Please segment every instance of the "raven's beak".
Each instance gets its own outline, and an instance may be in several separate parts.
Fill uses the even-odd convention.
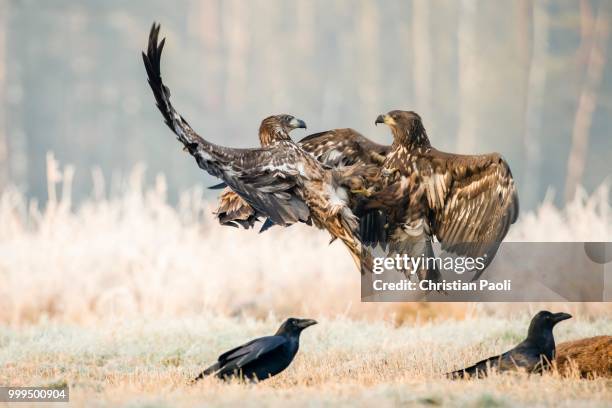
[[[571,316],[570,314],[561,312],[562,313],[557,313],[553,315],[553,320],[555,323],[572,318],[572,314]]]
[[[294,118],[290,120],[289,125],[292,129],[301,128],[305,129],[307,128],[306,123],[302,120],[295,118]]]
[[[383,114],[379,115],[378,116],[375,121],[375,125],[379,124],[380,123],[385,123],[385,116],[387,115],[381,115]]]
[[[298,327],[304,329],[310,326],[317,324],[317,321],[312,319],[303,319],[298,322]]]

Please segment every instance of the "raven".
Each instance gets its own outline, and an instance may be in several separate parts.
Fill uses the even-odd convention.
[[[524,341],[512,349],[500,355],[488,358],[479,362],[472,366],[446,374],[447,378],[454,379],[476,376],[476,377],[485,377],[490,369],[496,369],[501,372],[504,371],[515,370],[519,368],[525,369],[529,373],[540,373],[544,370],[549,368],[555,357],[555,345],[553,333],[554,326],[561,321],[571,318],[572,316],[566,313],[552,313],[548,311],[541,311],[535,315],[530,324],[527,337]]]
[[[217,362],[206,369],[194,379],[197,381],[207,376],[212,375],[224,380],[236,377],[253,381],[261,381],[280,373],[289,366],[298,351],[300,334],[304,329],[317,323],[314,319],[303,319],[289,318],[279,328],[275,335],[258,338],[224,353],[219,356]]]

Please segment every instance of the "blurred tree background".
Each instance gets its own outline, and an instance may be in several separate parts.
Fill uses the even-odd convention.
[[[257,145],[258,122],[271,113],[290,113],[307,121],[309,133],[337,127],[353,127],[376,141],[390,143],[389,129],[372,125],[377,115],[392,109],[415,110],[421,114],[433,144],[440,149],[462,153],[500,152],[507,158],[517,179],[523,208],[534,208],[551,186],[556,192],[557,205],[572,197],[578,184],[592,190],[612,174],[612,83],[610,27],[611,1],[582,0],[493,2],[484,0],[381,1],[361,0],[228,0],[138,1],[0,0],[0,189],[11,183],[42,201],[47,200],[45,154],[52,150],[59,162],[75,164],[74,197],[78,199],[92,194],[91,168],[99,167],[108,180],[126,173],[137,163],[146,163],[150,179],[161,171],[167,176],[170,196],[197,183],[213,183],[184,153],[162,121],[146,82],[140,52],[145,47],[151,22],[158,21],[167,40],[161,71],[173,94],[175,106],[203,136],[216,143],[241,147]]]

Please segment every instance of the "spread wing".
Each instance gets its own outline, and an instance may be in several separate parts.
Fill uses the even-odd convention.
[[[276,146],[265,150],[270,153],[264,156],[264,160],[259,160],[256,166],[249,166],[247,171],[239,172],[236,176],[224,179],[230,188],[259,213],[264,215],[276,224],[286,226],[298,222],[310,223],[310,212],[307,206],[295,190],[301,183],[300,173],[297,167],[300,163],[299,156],[295,155],[293,150],[287,150]]]
[[[368,179],[365,184],[372,184],[373,166],[382,164],[391,146],[379,145],[352,129],[345,129],[336,129],[318,133],[307,136],[298,142],[301,148],[314,156],[320,162],[330,167],[340,167],[353,166],[347,176],[353,179],[357,179],[353,173],[361,172],[360,179]],[[226,189],[219,198],[218,208],[216,212],[219,222],[223,225],[235,226],[240,225],[246,229],[251,228],[262,214],[258,214],[246,201]],[[260,229],[263,231],[273,225],[268,222]],[[357,169],[363,164],[363,169]],[[367,178],[361,175],[367,173]]]
[[[198,135],[187,122],[174,108],[170,102],[170,91],[162,82],[160,67],[161,56],[165,40],[158,42],[159,25],[154,24],[150,33],[147,53],[142,53],[149,83],[157,102],[157,106],[163,116],[168,127],[176,134],[178,139],[195,159],[200,168],[221,179],[247,203],[257,211],[268,217],[276,224],[287,225],[300,221],[308,222],[310,215],[307,206],[296,193],[295,187],[300,184],[300,179],[298,167],[301,163],[298,149],[288,149],[277,145],[266,148],[254,149],[236,149],[216,145],[207,141]]]
[[[433,213],[433,232],[441,243],[443,250],[462,256],[485,257],[485,266],[491,262],[501,242],[506,235],[510,225],[516,221],[519,211],[518,197],[514,181],[509,166],[499,154],[472,156],[455,155],[432,150],[430,156],[422,158],[417,164],[429,207]],[[474,280],[478,279],[484,268],[476,273]]]
[[[310,135],[297,142],[304,150],[310,153],[322,163],[331,167],[336,167],[357,164],[357,163],[368,164],[381,164],[390,150],[390,146],[382,145],[376,143],[365,137],[358,132],[349,128],[343,129],[336,129]]]

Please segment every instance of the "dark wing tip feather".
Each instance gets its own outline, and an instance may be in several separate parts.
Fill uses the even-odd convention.
[[[260,227],[259,233],[263,233],[264,232],[273,226],[274,226],[274,223],[268,218],[267,217],[264,223],[261,228]]]
[[[209,186],[208,189],[214,190],[223,189],[227,187],[227,183],[223,182],[217,184]]]
[[[160,24],[154,22],[151,27],[146,54],[142,51],[142,56],[149,83],[155,97],[157,106],[164,118],[167,125],[174,131],[172,124],[171,106],[169,102],[170,93],[168,88],[162,82],[160,65],[161,61],[161,57],[165,43],[165,38],[158,42],[159,36]]]

